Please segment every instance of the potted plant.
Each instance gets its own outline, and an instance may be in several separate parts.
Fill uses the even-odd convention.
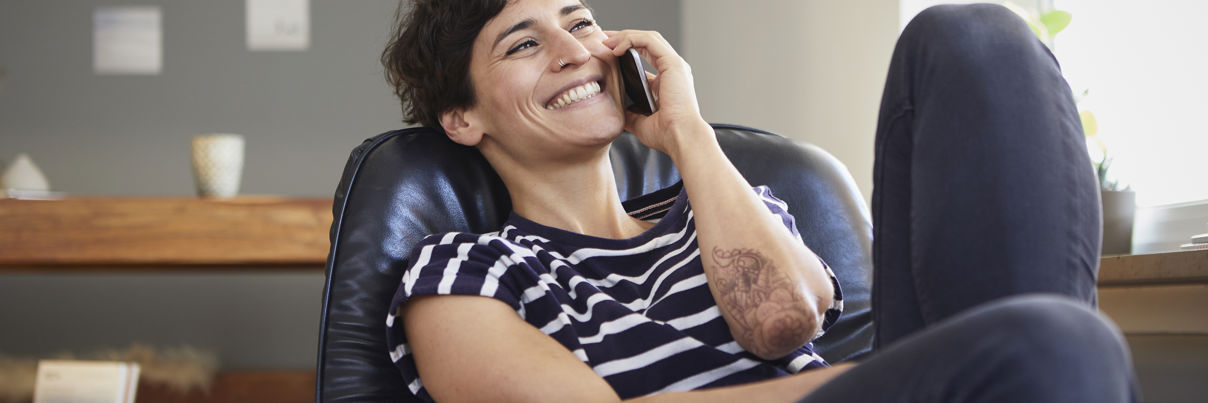
[[[1134,191],[1111,175],[1110,169],[1113,159],[1108,152],[1106,145],[1098,133],[1098,123],[1091,110],[1081,109],[1079,112],[1093,166],[1098,178],[1101,196],[1103,228],[1102,255],[1130,254],[1131,248],[1132,232],[1136,208],[1136,196]],[[1051,47],[1054,36],[1065,29],[1072,20],[1072,14],[1058,9],[1036,15],[1010,2],[1003,4],[1020,16],[1028,25],[1042,42]],[[1075,95],[1076,102],[1080,104],[1082,99],[1089,93],[1086,89]]]
[[[1110,168],[1113,160],[1098,133],[1098,125],[1092,113],[1084,110],[1080,112],[1094,169],[1098,177],[1101,197],[1103,227],[1102,254],[1107,255],[1131,254],[1132,233],[1136,208],[1136,194],[1130,187],[1123,185],[1111,175]]]

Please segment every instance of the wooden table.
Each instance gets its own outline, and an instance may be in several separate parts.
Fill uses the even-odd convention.
[[[1099,285],[1100,309],[1117,323],[1125,333],[1142,334],[1208,334],[1208,250],[1196,250],[1153,254],[1104,257],[1101,262]]]
[[[329,247],[328,232],[332,219],[332,199],[298,199],[267,197],[242,197],[225,200],[190,198],[73,198],[52,201],[0,199],[0,270],[29,269],[140,269],[163,270],[172,268],[323,267]]]

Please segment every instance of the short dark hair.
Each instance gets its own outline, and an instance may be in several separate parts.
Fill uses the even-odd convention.
[[[476,102],[473,84],[469,72],[469,68],[474,41],[485,24],[503,10],[509,0],[412,0],[409,9],[404,10],[404,4],[400,3],[391,37],[381,56],[387,80],[402,103],[403,122],[440,129],[439,114],[452,108],[474,106]]]

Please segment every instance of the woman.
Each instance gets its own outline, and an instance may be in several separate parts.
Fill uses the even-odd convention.
[[[937,269],[902,268],[895,279],[882,269],[913,263],[911,238],[894,243],[894,221],[926,209],[911,209],[912,201],[893,200],[895,190],[914,190],[898,169],[883,173],[885,162],[916,166],[894,141],[910,140],[915,127],[895,121],[916,105],[884,107],[878,137],[878,189],[890,189],[873,196],[878,224],[877,295],[895,305],[876,304],[880,346],[889,346],[862,364],[827,365],[808,343],[839,315],[842,291],[827,267],[799,240],[791,218],[766,187],[752,189],[723,155],[709,126],[700,116],[689,67],[656,32],[600,30],[587,7],[577,0],[449,1],[420,0],[412,7],[383,58],[411,122],[442,128],[452,141],[478,148],[507,185],[515,212],[499,232],[488,234],[434,234],[416,247],[389,316],[391,355],[412,392],[424,399],[447,400],[741,400],[846,399],[850,401],[1003,398],[996,386],[1029,399],[1127,400],[1130,392],[1127,354],[1109,325],[1083,307],[1051,297],[1013,298],[966,310],[991,298],[1035,291],[1053,291],[1085,299],[1093,298],[1094,274],[1057,256],[1067,266],[1054,270],[1010,267],[987,270],[1024,281],[1022,287],[997,282],[967,291],[936,291],[915,281],[935,276],[942,282],[1001,275],[946,270],[967,262],[943,260]],[[619,200],[606,151],[623,129],[635,133],[645,145],[670,155],[683,179],[682,186],[625,204]],[[661,110],[647,117],[623,110],[616,57],[631,47],[637,49],[658,72],[649,76]],[[1090,185],[1089,170],[1073,170],[1052,187]],[[1060,357],[1016,363],[1022,348],[1062,352]],[[953,342],[993,341],[994,348],[950,351]],[[1079,213],[1056,233],[1086,226],[1085,215]],[[894,78],[887,85],[886,102],[896,99]],[[1044,239],[1046,230],[1030,230],[1025,236]],[[1039,212],[1056,196],[1041,195]],[[1036,379],[1058,380],[1060,388],[1041,384]],[[1054,143],[1069,143],[1066,129]],[[1064,125],[1064,114],[1045,119]],[[1049,282],[1055,270],[1066,281]],[[898,301],[909,290],[912,301]]]

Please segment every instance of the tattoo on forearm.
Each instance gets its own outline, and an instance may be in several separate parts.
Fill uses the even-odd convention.
[[[806,303],[790,279],[776,268],[773,261],[756,250],[743,248],[724,250],[714,246],[712,253],[712,260],[716,267],[713,280],[717,288],[718,304],[730,312],[729,325],[736,336],[741,335],[756,345],[746,346],[759,356],[797,348],[804,333],[811,331],[812,325]],[[805,335],[806,340],[813,335]]]

